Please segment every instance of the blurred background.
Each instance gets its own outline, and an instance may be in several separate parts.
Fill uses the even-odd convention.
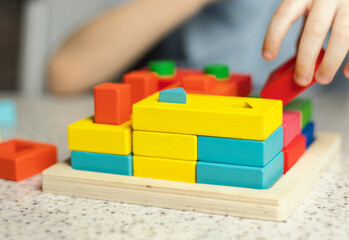
[[[0,0],[0,90],[17,91],[27,95],[34,95],[42,93],[45,88],[45,75],[47,60],[57,47],[80,25],[87,20],[94,17],[104,10],[110,7],[125,2],[122,0]]]
[[[16,91],[25,95],[37,95],[45,92],[45,79],[48,60],[52,54],[69,35],[85,22],[109,8],[125,2],[127,0],[0,0],[0,90],[11,91]],[[335,88],[338,90],[348,89],[349,86],[344,87],[340,85],[349,85],[347,80],[338,80],[333,84],[325,89]],[[282,61],[276,62],[274,61],[271,66],[275,68]],[[341,69],[337,77],[344,79]],[[292,48],[288,45],[283,51],[291,51]],[[290,56],[284,54],[287,58]]]

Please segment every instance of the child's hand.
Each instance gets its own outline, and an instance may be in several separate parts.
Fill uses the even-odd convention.
[[[316,60],[330,27],[332,26],[332,31],[327,49],[323,60],[315,74],[316,81],[321,84],[326,84],[330,83],[343,61],[349,49],[349,0],[284,0],[275,13],[271,21],[265,37],[263,49],[263,57],[268,60],[274,59],[278,53],[281,43],[292,23],[306,13],[308,16],[299,42],[298,53],[294,78],[299,85],[305,86],[309,84],[312,80]],[[349,78],[349,61],[344,68],[344,75]]]

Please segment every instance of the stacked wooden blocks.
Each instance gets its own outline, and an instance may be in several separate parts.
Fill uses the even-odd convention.
[[[176,69],[173,61],[153,61],[147,68],[129,73],[124,76],[124,83],[105,83],[94,88],[95,106],[95,116],[84,119],[72,124],[68,128],[69,147],[72,151],[72,165],[74,169],[176,181],[264,189],[271,187],[280,176],[288,171],[305,151],[305,147],[306,135],[311,136],[311,103],[307,100],[296,100],[287,105],[284,112],[282,101],[272,99],[246,98],[251,88],[250,76],[230,74],[226,65],[208,65],[203,71],[186,69]],[[302,135],[301,130],[304,124]]]
[[[131,88],[129,84],[105,83],[94,88],[95,112],[95,116],[84,119],[74,123],[68,126],[68,137],[69,147],[72,152],[71,162],[74,169],[92,171],[133,176],[131,137],[132,133],[130,117],[131,115]]]
[[[282,152],[283,132],[281,125],[282,121],[282,105],[281,101],[263,99],[252,99],[248,98],[186,94],[183,90],[171,89],[153,95],[141,101],[133,106],[133,122],[134,134],[133,138],[134,154],[134,175],[138,176],[180,181],[253,188],[268,188],[283,174],[283,156]],[[177,98],[172,96],[177,94]]]

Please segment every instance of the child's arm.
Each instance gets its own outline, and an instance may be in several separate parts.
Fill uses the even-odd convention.
[[[272,60],[276,57],[282,41],[287,32],[292,24],[306,12],[308,15],[300,40],[298,50],[298,55],[296,63],[295,76],[295,81],[300,85],[305,86],[309,84],[313,77],[314,68],[316,60],[330,27],[332,26],[332,31],[327,49],[323,60],[315,74],[316,81],[322,84],[326,84],[330,83],[348,53],[349,47],[349,0],[284,0],[274,15],[270,23],[268,30],[266,34],[262,53],[264,58],[268,60]],[[349,78],[349,61],[344,68],[344,75]]]
[[[49,68],[50,87],[52,91],[59,93],[72,93],[88,89],[97,84],[111,79],[119,74],[138,59],[151,47],[158,41],[185,20],[196,13],[213,0],[138,0],[111,11],[101,16],[74,34],[59,50],[53,58]]]

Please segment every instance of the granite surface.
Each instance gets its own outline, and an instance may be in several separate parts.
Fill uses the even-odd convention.
[[[343,150],[340,158],[334,162],[287,221],[281,222],[271,222],[216,215],[212,215],[142,206],[63,196],[41,193],[41,178],[40,174],[19,183],[0,179],[0,239],[155,239],[317,239],[349,239],[349,106],[349,94],[344,91],[327,91],[314,93],[315,118],[317,129],[324,130],[337,131],[343,134]],[[59,157],[61,161],[67,159],[70,153],[67,147],[67,133],[66,129],[68,124],[93,114],[93,101],[92,96],[84,96],[75,98],[55,98],[48,96],[32,98],[0,93],[0,98],[12,98],[17,102],[19,110],[19,124],[17,128],[5,130],[7,137],[14,134],[18,137],[53,143],[59,147]]]

